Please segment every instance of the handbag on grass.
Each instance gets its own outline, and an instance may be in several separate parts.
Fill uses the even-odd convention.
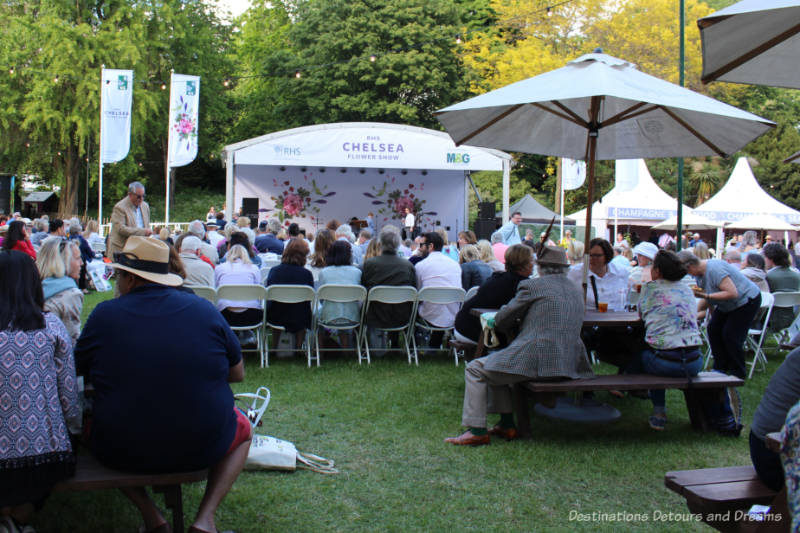
[[[325,474],[335,474],[339,472],[334,466],[334,461],[309,453],[299,452],[293,443],[270,436],[255,434],[255,428],[261,425],[261,420],[271,398],[270,390],[265,387],[259,387],[255,393],[242,393],[234,395],[238,407],[249,419],[254,432],[245,467],[246,470],[276,470],[293,471],[297,469],[306,469]]]

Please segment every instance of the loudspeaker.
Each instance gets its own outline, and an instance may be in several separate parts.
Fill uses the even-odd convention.
[[[0,214],[10,214],[11,204],[11,175],[7,174],[0,174]]]
[[[251,198],[243,198],[242,201],[242,210],[241,208],[242,216],[247,216],[250,220],[250,225],[251,229],[255,229],[258,224],[259,204],[259,200],[256,196],[255,198],[249,197]]]
[[[474,227],[474,231],[478,239],[484,239],[489,240],[492,234],[496,229],[496,222],[494,219],[488,220],[481,220],[479,219],[475,221]]]
[[[483,220],[492,220],[495,218],[496,210],[496,206],[495,202],[486,201],[484,202],[479,202],[478,207],[478,219]]]

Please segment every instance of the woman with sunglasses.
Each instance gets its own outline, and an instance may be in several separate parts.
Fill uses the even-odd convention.
[[[57,237],[48,237],[42,244],[36,263],[42,282],[44,297],[44,309],[57,315],[67,328],[73,343],[77,341],[80,334],[81,316],[83,302],[83,292],[78,288],[77,281],[80,275],[82,262],[79,247],[76,241]]]

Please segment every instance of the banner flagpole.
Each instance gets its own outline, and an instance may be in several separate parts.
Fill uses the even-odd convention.
[[[98,186],[98,227],[101,237],[103,232],[102,229],[102,187],[103,177],[102,136],[103,114],[103,82],[105,65],[101,64],[101,71],[100,96],[100,133],[98,141],[98,161],[99,165]]]
[[[564,241],[563,240],[564,236],[564,186],[562,170],[563,165],[562,162],[562,158],[557,158],[557,182],[559,190],[560,198],[560,240]]]
[[[170,168],[171,146],[171,115],[172,111],[171,109],[173,94],[173,83],[174,69],[171,69],[170,74],[170,82],[169,105],[170,107],[168,111],[168,139],[166,159],[166,177],[165,181],[166,185],[165,220],[165,226],[169,224],[169,214],[170,192]]]

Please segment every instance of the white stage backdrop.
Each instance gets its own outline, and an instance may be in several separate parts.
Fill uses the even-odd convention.
[[[242,206],[242,198],[257,197],[259,201],[259,220],[275,216],[283,220],[285,225],[296,222],[308,230],[315,231],[334,218],[345,224],[354,216],[363,220],[371,210],[375,215],[378,229],[387,223],[400,227],[403,209],[408,206],[421,216],[420,224],[423,231],[449,227],[448,234],[452,241],[465,226],[465,177],[463,171],[434,170],[408,170],[404,175],[400,169],[387,169],[382,172],[374,168],[347,168],[345,172],[338,168],[326,168],[323,173],[320,168],[287,167],[237,164],[235,168],[235,207]]]

